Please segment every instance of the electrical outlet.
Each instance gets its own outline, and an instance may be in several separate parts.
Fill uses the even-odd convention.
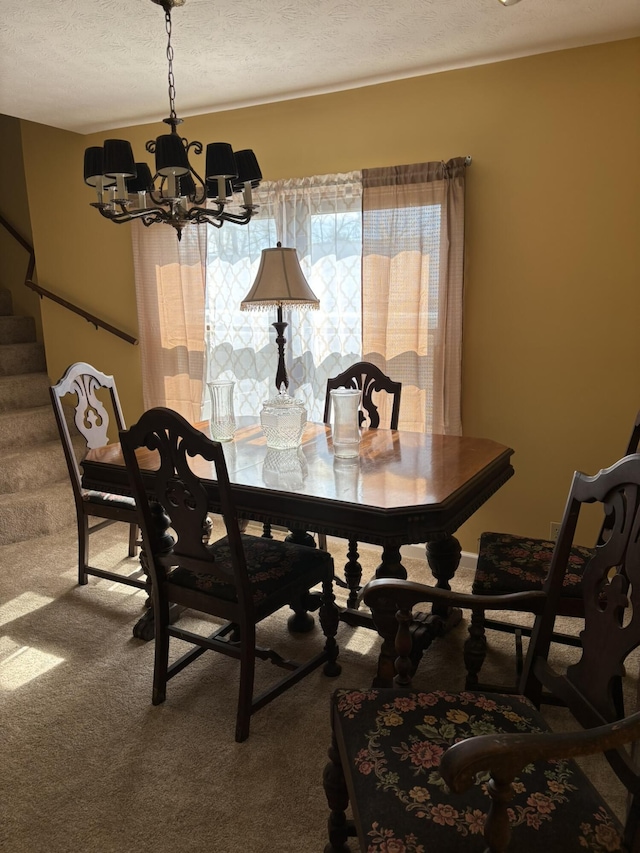
[[[561,522],[550,522],[550,540],[556,541],[558,536],[561,525]]]

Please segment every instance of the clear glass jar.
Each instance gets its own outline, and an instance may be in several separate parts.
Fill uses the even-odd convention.
[[[361,395],[361,391],[356,389],[339,388],[330,391],[333,412],[332,437],[335,458],[353,458],[359,455],[360,436],[359,421],[359,407]]]
[[[264,402],[260,417],[262,427],[265,434],[268,448],[287,449],[298,447],[301,443],[302,434],[307,421],[307,415],[305,407],[301,403],[290,396],[286,391],[282,391],[273,398]]]

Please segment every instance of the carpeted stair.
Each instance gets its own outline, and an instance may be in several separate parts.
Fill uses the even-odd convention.
[[[75,512],[68,474],[48,392],[49,380],[46,370],[44,348],[36,340],[33,318],[13,316],[11,292],[0,288],[0,546],[51,533],[75,523]]]

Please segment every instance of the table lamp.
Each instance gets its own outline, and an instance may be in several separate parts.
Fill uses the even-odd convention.
[[[277,321],[272,324],[277,333],[276,342],[278,349],[278,365],[275,382],[277,390],[281,391],[283,384],[286,390],[289,384],[285,363],[284,352],[285,339],[284,332],[288,324],[283,321],[282,307],[309,307],[317,310],[320,301],[312,291],[302,271],[295,248],[283,248],[278,241],[277,247],[262,250],[260,265],[254,282],[248,294],[241,303],[241,310],[266,310],[272,306],[277,306]]]

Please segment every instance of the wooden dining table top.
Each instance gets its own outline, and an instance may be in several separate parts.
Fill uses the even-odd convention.
[[[259,521],[284,524],[340,536],[351,535],[375,544],[424,542],[432,538],[449,535],[514,474],[510,459],[514,450],[491,439],[429,434],[397,430],[363,429],[359,456],[353,460],[337,459],[334,454],[330,425],[307,422],[300,447],[292,450],[270,449],[256,418],[241,418],[233,441],[222,443],[238,512]],[[116,443],[89,451],[82,463],[84,487],[124,494],[130,493],[120,445]],[[200,458],[192,468],[206,483],[212,506],[216,510],[217,484],[210,464]],[[140,467],[151,472],[159,466],[156,451],[138,450]],[[208,433],[208,423],[196,426]]]

